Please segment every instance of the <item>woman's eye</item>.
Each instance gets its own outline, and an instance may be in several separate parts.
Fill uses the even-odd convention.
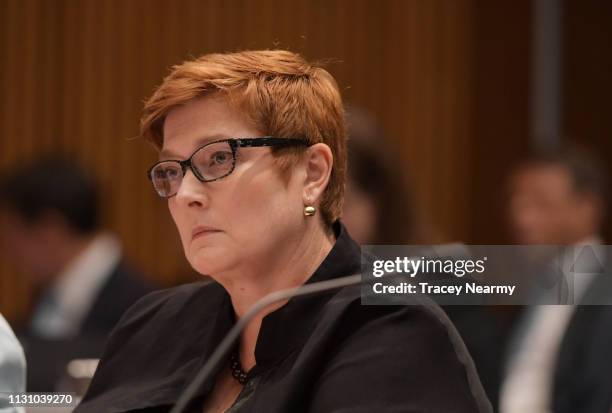
[[[215,152],[211,158],[211,164],[223,164],[231,160],[231,153],[225,152]]]
[[[177,177],[178,175],[178,170],[174,168],[157,168],[154,173],[156,179],[173,179]]]

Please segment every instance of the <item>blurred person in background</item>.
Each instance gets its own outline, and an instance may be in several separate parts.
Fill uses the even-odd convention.
[[[356,106],[347,106],[346,112],[348,143],[347,187],[343,213],[343,221],[356,241],[361,245],[372,244],[402,245],[435,244],[440,242],[441,237],[428,222],[413,194],[407,171],[407,162],[397,156],[397,151],[374,116],[365,110]],[[501,335],[496,328],[497,324],[494,317],[487,308],[478,306],[459,305],[455,306],[445,305],[444,309],[457,328],[474,360],[482,383],[491,401],[495,403],[499,384],[499,368],[501,356]]]
[[[101,230],[99,223],[98,189],[94,180],[76,163],[62,157],[48,157],[18,168],[0,179],[0,240],[4,255],[14,267],[29,278],[34,290],[31,311],[26,320],[16,325],[16,330],[23,343],[30,368],[28,376],[28,391],[51,391],[55,389],[68,361],[73,358],[98,357],[107,336],[127,308],[150,289],[143,279],[125,261],[120,243],[116,236]]]
[[[414,199],[406,172],[405,163],[394,155],[398,152],[372,114],[363,109],[353,105],[347,106],[346,113],[348,144],[348,167],[346,196],[343,212],[343,221],[358,244],[422,244],[435,241],[433,229],[425,224],[425,220]]]
[[[514,330],[506,353],[505,374],[500,393],[500,412],[505,413],[523,412],[586,413],[608,413],[612,398],[612,387],[608,387],[612,361],[612,308],[608,306],[536,305],[524,309]],[[592,298],[603,295],[609,301],[612,294],[610,258],[603,255],[601,230],[606,211],[608,185],[604,165],[584,148],[569,145],[553,150],[540,151],[521,162],[509,175],[509,223],[516,243],[528,245],[552,245],[585,246],[594,251],[605,275],[594,278],[583,276],[574,280],[574,302],[593,302]]]
[[[10,401],[6,395],[1,393],[13,393],[25,391],[26,369],[25,357],[21,346],[14,334],[11,328],[2,315],[0,313],[0,412],[5,413],[22,413],[24,409],[15,407],[10,407]]]
[[[509,179],[510,197],[509,221],[513,237],[518,244],[529,245],[545,245],[602,244],[601,230],[604,217],[608,188],[604,165],[585,148],[569,145],[557,150],[542,150],[524,160],[512,172]]]

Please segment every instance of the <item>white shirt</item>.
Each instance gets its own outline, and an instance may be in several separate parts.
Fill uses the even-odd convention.
[[[26,368],[26,363],[23,349],[5,319],[0,314],[0,393],[5,392],[25,392]],[[0,413],[21,413],[25,410],[21,408],[14,408],[8,407],[8,401],[4,396],[0,396]]]
[[[102,234],[95,237],[83,252],[68,264],[56,280],[53,286],[44,296],[35,311],[31,324],[32,331],[41,337],[50,338],[69,338],[75,336],[79,332],[81,325],[95,301],[96,297],[121,258],[121,246],[117,238],[109,234]]]
[[[545,413],[552,412],[551,401],[554,369],[554,365],[562,339],[575,310],[575,305],[537,305],[532,308],[531,318],[526,331],[515,354],[508,361],[505,378],[500,391],[500,413]],[[573,281],[573,301],[578,303],[593,279],[593,274],[581,274],[577,277],[569,276],[571,266],[576,260],[576,256],[561,257],[562,262],[559,266],[566,274],[566,278]],[[600,239],[593,237],[576,244],[576,247],[588,245],[592,247],[596,257],[602,265],[605,259]],[[576,254],[580,253],[581,248],[567,248]]]

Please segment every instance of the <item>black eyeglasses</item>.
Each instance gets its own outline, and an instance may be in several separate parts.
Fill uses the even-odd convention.
[[[210,142],[195,150],[187,160],[164,160],[153,165],[148,172],[148,176],[154,188],[160,197],[165,198],[173,197],[177,192],[188,167],[190,168],[196,178],[202,182],[209,182],[221,179],[231,174],[235,168],[237,149],[245,147],[286,147],[309,146],[309,142],[305,139],[289,138],[278,138],[268,136],[259,138],[238,138],[226,139]]]

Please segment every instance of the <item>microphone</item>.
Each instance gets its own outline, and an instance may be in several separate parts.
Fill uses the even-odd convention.
[[[220,364],[226,360],[233,346],[248,323],[259,313],[268,306],[277,302],[290,299],[294,297],[311,295],[358,284],[361,282],[361,274],[354,274],[349,276],[303,285],[273,292],[258,300],[237,323],[233,326],[220,343],[196,376],[183,392],[170,412],[171,413],[182,413],[202,385],[215,371]]]

